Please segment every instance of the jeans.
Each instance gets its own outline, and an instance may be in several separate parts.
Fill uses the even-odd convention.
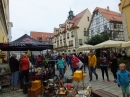
[[[25,70],[21,72],[20,81],[20,89],[23,89],[24,78],[25,76],[25,82],[29,82],[29,78],[28,80],[29,74],[29,70]]]
[[[104,71],[106,73],[107,79],[108,81],[109,79],[107,66],[100,66],[102,73],[102,77],[104,81]]]
[[[86,65],[88,64],[84,63],[83,67],[84,69],[84,73],[86,70]]]
[[[12,74],[11,81],[11,85],[12,87],[16,87],[18,82],[19,72],[20,71],[14,71],[16,72],[12,72],[11,76]]]
[[[98,78],[98,76],[96,72],[96,68],[93,68],[93,66],[89,66],[90,78],[91,81],[92,79],[92,73],[94,73],[96,77],[97,80]]]
[[[64,77],[64,68],[59,68],[59,73],[62,77],[63,79]]]

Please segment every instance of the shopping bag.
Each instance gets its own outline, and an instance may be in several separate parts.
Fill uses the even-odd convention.
[[[80,69],[83,65],[83,63],[81,61],[77,62],[76,64]]]

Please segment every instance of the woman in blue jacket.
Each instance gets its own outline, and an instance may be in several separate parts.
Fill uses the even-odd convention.
[[[62,56],[59,56],[59,59],[57,61],[59,72],[59,73],[62,77],[63,79],[64,77],[64,71],[65,65],[64,67],[65,64],[64,59],[63,61]]]
[[[122,62],[119,66],[120,70],[118,71],[117,78],[118,87],[121,87],[123,95],[123,97],[126,97],[127,94],[127,97],[130,97],[130,91],[129,87],[130,73],[125,69],[126,67],[127,66],[123,63]]]

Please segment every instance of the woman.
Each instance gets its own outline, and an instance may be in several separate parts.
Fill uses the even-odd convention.
[[[107,77],[107,81],[111,81],[109,79],[107,66],[107,58],[102,54],[100,54],[99,61],[98,59],[102,73],[103,82],[105,82],[104,77],[104,72],[105,72]]]
[[[116,75],[118,67],[117,60],[117,59],[113,53],[111,53],[110,56],[110,60],[109,64],[110,62],[111,72],[112,72],[114,77],[114,81],[112,82],[116,82],[117,77],[117,73]]]
[[[41,61],[41,56],[39,54],[36,60],[37,60],[37,67],[40,67],[41,65],[42,59]]]
[[[62,77],[63,79],[64,77],[64,71],[65,65],[64,67],[65,62],[62,58],[62,56],[59,56],[59,59],[57,61],[59,72],[59,73]]]
[[[26,54],[21,54],[20,67],[21,71],[20,82],[20,90],[17,91],[22,91],[23,87],[24,79],[25,76],[25,82],[28,83],[29,81],[28,77],[29,75],[29,60],[26,56]]]
[[[79,59],[75,56],[73,55],[71,59],[71,61],[73,69],[73,74],[77,69],[78,71],[78,67],[76,63],[80,62],[79,61]]]

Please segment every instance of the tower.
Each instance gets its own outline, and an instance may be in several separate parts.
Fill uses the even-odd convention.
[[[74,16],[72,9],[71,11],[70,9],[68,19],[71,20]]]

